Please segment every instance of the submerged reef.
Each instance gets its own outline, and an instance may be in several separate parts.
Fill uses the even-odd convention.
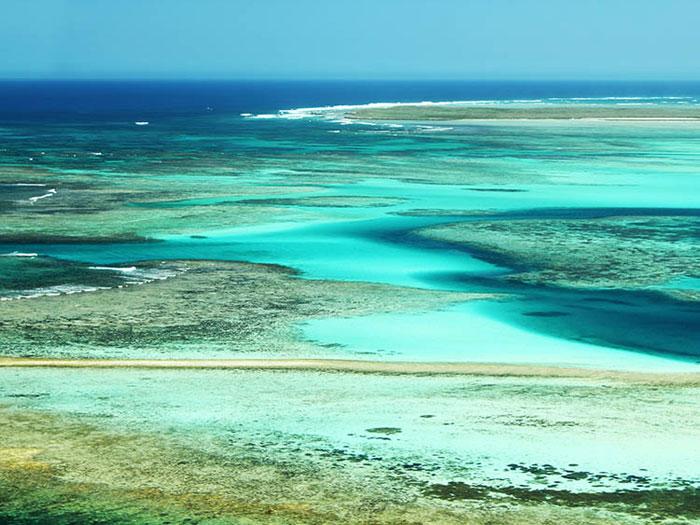
[[[294,198],[274,198],[244,199],[237,202],[240,204],[246,204],[282,206],[327,207],[355,207],[366,208],[392,206],[404,201],[406,199],[383,197],[351,196],[320,196],[316,197]]]
[[[464,222],[421,229],[420,234],[432,239],[467,245],[505,258],[507,264],[517,268],[529,268],[507,277],[518,281],[581,288],[639,288],[668,284],[679,278],[700,276],[700,259],[697,254],[700,249],[700,218],[680,216],[664,217],[614,217],[599,219],[540,219]]]
[[[205,170],[186,177],[172,173],[172,165],[155,170],[135,173],[119,173],[120,160],[99,160],[99,169],[93,160],[89,165],[79,164],[76,170],[64,169],[56,172],[40,169],[0,167],[0,187],[13,190],[0,204],[3,219],[0,225],[0,243],[114,243],[144,241],[161,235],[195,233],[203,230],[218,229],[267,222],[284,213],[288,218],[292,212],[268,206],[240,206],[232,213],[230,204],[240,198],[283,192],[292,194],[309,188],[286,185],[282,188],[271,185],[258,187],[241,182],[239,178],[219,173],[215,175]],[[296,213],[300,218],[303,213],[297,209]],[[49,163],[50,156],[41,159]]]

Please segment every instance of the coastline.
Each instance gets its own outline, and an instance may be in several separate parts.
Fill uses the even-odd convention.
[[[59,368],[120,368],[153,369],[254,369],[277,370],[307,370],[333,372],[347,372],[394,375],[451,375],[505,377],[563,378],[618,381],[628,383],[658,385],[700,386],[700,373],[660,373],[517,364],[477,363],[434,363],[371,361],[331,359],[179,359],[169,360],[147,359],[64,359],[0,357],[0,368],[19,368],[36,367]]]

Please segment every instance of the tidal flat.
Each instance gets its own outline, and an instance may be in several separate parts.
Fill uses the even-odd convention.
[[[536,523],[699,523],[700,517],[693,466],[697,385],[667,386],[611,380],[342,373],[336,372],[241,370],[82,370],[2,368],[0,385],[3,454],[0,466],[3,519],[24,523],[34,519],[63,523],[96,519],[145,523],[186,522],[249,523]]]

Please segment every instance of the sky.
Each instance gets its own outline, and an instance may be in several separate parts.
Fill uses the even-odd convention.
[[[700,80],[700,0],[328,0],[0,0],[0,78],[175,78],[268,79],[603,79]]]

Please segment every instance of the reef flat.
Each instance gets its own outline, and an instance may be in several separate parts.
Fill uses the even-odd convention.
[[[3,335],[0,341],[0,353],[7,356],[77,357],[92,358],[209,358],[270,356],[283,357],[347,355],[338,347],[325,348],[304,340],[295,324],[307,319],[318,317],[361,315],[368,313],[432,309],[457,302],[494,297],[488,294],[455,293],[404,288],[375,284],[295,279],[296,271],[281,266],[211,261],[169,261],[165,262],[136,263],[127,269],[157,272],[163,277],[144,284],[128,283],[84,293],[45,295],[28,299],[0,301]],[[124,267],[117,266],[100,269],[101,274],[120,274]],[[20,258],[31,266],[32,259]],[[86,272],[99,273],[87,267]]]
[[[541,283],[580,288],[640,288],[671,283],[679,278],[700,276],[700,260],[697,256],[700,245],[700,220],[696,217],[614,217],[599,219],[559,219],[462,222],[448,225],[441,225],[421,230],[420,234],[429,238],[468,245],[504,256],[512,266],[533,268],[529,271],[515,273],[506,278],[524,282]]]
[[[646,120],[686,120],[695,121],[700,120],[700,109],[693,107],[686,108],[633,105],[622,106],[608,105],[542,105],[532,104],[520,107],[465,105],[455,103],[453,104],[395,105],[387,107],[374,107],[355,109],[345,112],[345,116],[352,119],[369,120],[441,121],[478,120]]]
[[[269,206],[237,206],[234,213],[230,212],[236,198],[281,191],[280,188],[261,187],[255,188],[221,176],[219,181],[200,173],[200,182],[174,179],[169,186],[166,174],[159,181],[143,174],[113,174],[100,177],[81,172],[75,173],[67,172],[52,173],[46,170],[16,169],[0,168],[0,185],[14,190],[19,187],[24,193],[1,203],[4,220],[0,224],[0,242],[24,244],[67,243],[99,243],[144,241],[163,234],[195,233],[204,229],[227,228],[265,222],[284,214],[287,218],[292,215],[289,210],[282,210]],[[281,190],[286,193],[308,190],[308,188],[285,187]],[[180,207],[171,203],[193,201],[190,206]],[[211,206],[211,200],[219,205]],[[304,214],[297,211],[297,217]]]
[[[598,379],[361,374],[337,372],[249,370],[90,370],[1,368],[0,373],[0,438],[3,447],[0,462],[0,515],[5,519],[45,519],[59,523],[101,518],[112,521],[159,523],[214,519],[221,523],[492,523],[540,524],[549,523],[698,523],[697,488],[690,477],[694,423],[698,385],[645,385]]]

